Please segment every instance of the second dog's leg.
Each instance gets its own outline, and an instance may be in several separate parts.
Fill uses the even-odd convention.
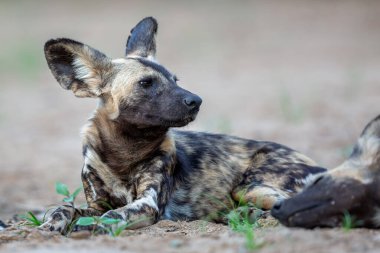
[[[258,208],[265,210],[270,210],[277,201],[284,199],[289,197],[289,195],[282,191],[269,186],[264,186],[258,185],[260,186],[251,187],[253,188],[248,190],[239,187],[235,189],[232,193],[233,199],[238,202],[243,203],[248,203],[248,202],[253,204]]]

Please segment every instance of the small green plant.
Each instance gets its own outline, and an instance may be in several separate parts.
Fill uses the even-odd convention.
[[[61,195],[65,196],[63,199],[64,202],[69,203],[73,205],[74,205],[74,202],[78,194],[81,192],[82,188],[82,187],[77,188],[71,195],[68,189],[67,185],[64,184],[60,182],[56,182],[55,187],[57,193]]]
[[[82,189],[82,187],[78,188],[71,194],[68,189],[67,185],[64,184],[60,182],[56,182],[55,187],[56,192],[61,195],[65,196],[63,199],[64,202],[69,203],[74,206],[74,202],[77,196],[80,192]],[[41,225],[45,222],[45,218],[46,214],[53,208],[49,208],[45,213],[42,220],[37,218],[34,214],[30,211],[23,215],[20,215],[20,218],[26,221],[27,221],[26,225],[31,226],[35,226],[37,227]]]
[[[356,224],[355,218],[351,215],[350,214],[348,211],[344,211],[343,215],[342,226],[343,230],[346,232],[350,231],[351,229],[355,228]]]
[[[227,222],[232,231],[243,234],[246,240],[246,248],[251,251],[261,248],[263,244],[258,242],[254,234],[254,230],[260,226],[257,222],[258,217],[263,213],[259,208],[259,207],[245,201],[244,198],[246,191],[247,190],[243,190],[237,194],[239,197],[237,202],[229,198],[228,201],[224,202],[215,197],[203,194],[208,198],[215,204],[228,211],[226,213],[222,214]],[[208,216],[212,219],[215,215],[217,217],[221,214],[215,214],[212,216]]]
[[[36,217],[31,211],[30,211],[25,214],[26,215],[21,215],[20,218],[25,220],[27,221],[26,225],[30,226],[34,226],[37,227],[43,224],[45,217],[41,220]]]
[[[77,220],[76,225],[83,226],[89,226],[94,225],[94,228],[93,233],[95,233],[95,228],[98,227],[103,227],[103,229],[107,231],[107,233],[113,237],[116,237],[120,235],[120,234],[127,226],[126,224],[119,226],[117,225],[123,221],[119,219],[117,219],[100,217],[96,216],[92,216],[94,217],[81,217]],[[112,226],[112,225],[116,225],[117,226]]]
[[[262,244],[257,242],[254,233],[254,229],[258,227],[258,224],[252,220],[250,209],[255,207],[248,205],[242,205],[230,211],[227,215],[228,224],[231,229],[236,232],[244,235],[246,240],[246,248],[251,251],[261,248]]]
[[[94,234],[96,231],[96,227],[100,227],[106,231],[110,236],[114,237],[118,237],[121,233],[123,231],[129,227],[130,227],[138,223],[147,219],[148,218],[143,218],[130,223],[125,223],[125,221],[118,219],[103,217],[94,216],[92,217],[83,217],[79,218],[76,222],[76,225],[83,226],[89,226],[94,225],[93,232]]]

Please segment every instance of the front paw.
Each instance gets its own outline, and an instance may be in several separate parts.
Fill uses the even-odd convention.
[[[59,232],[63,235],[66,230],[66,229],[68,226],[67,222],[64,220],[56,220],[50,219],[38,227],[40,229],[46,231],[54,231]]]
[[[74,208],[70,206],[61,206],[56,209],[51,213],[46,222],[39,226],[40,229],[47,231],[56,231],[61,233],[64,234],[67,230],[73,218],[74,210]]]
[[[121,214],[113,210],[111,210],[107,212],[100,217],[100,223],[99,225],[105,229],[107,231],[112,234],[116,232],[117,231],[121,232],[121,230],[123,230],[127,227],[127,223],[124,218]]]

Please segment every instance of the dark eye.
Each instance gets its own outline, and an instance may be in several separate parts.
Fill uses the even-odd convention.
[[[139,83],[142,87],[147,88],[151,87],[153,83],[153,79],[149,78],[141,80],[140,79]]]
[[[313,185],[315,185],[319,182],[324,178],[323,175],[319,176],[312,184]]]

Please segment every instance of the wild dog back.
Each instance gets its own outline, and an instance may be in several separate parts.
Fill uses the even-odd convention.
[[[176,147],[176,166],[173,176],[174,180],[174,189],[165,211],[164,217],[170,219],[192,220],[207,217],[212,220],[222,221],[221,213],[225,213],[232,208],[233,203],[241,201],[251,202],[263,209],[269,210],[277,200],[287,198],[302,189],[305,178],[311,174],[319,173],[326,170],[317,166],[315,162],[300,153],[280,144],[245,139],[227,135],[185,131],[171,131]]]

